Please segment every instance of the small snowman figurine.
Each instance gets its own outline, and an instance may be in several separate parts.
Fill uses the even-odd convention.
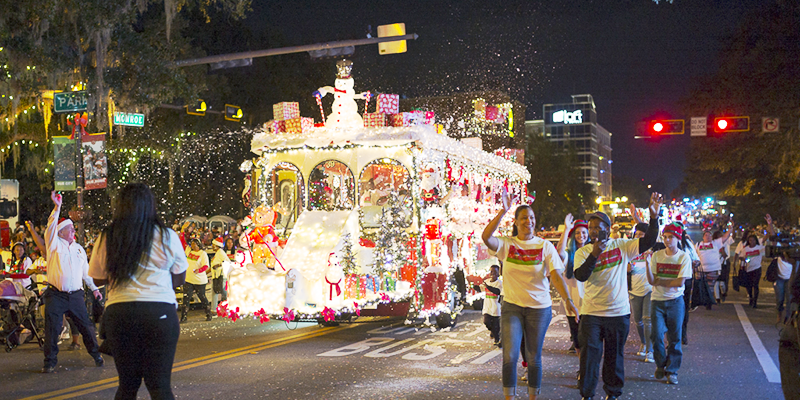
[[[332,107],[332,113],[326,118],[326,127],[335,128],[356,128],[363,127],[363,120],[361,116],[358,112],[358,107],[354,99],[365,99],[368,95],[364,93],[355,94],[354,89],[354,81],[351,76],[352,66],[352,61],[348,60],[342,60],[337,62],[337,78],[335,81],[335,87],[325,86],[318,89],[313,95],[323,97],[330,93],[334,94],[334,101]]]

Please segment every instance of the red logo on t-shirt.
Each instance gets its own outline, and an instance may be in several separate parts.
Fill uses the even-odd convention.
[[[619,248],[615,248],[615,249],[601,253],[597,261],[594,271],[600,271],[620,265],[622,260],[621,250]]]
[[[706,250],[712,250],[713,248],[713,243],[707,243],[703,242],[698,245],[698,249],[701,251]]]
[[[747,257],[752,257],[757,256],[760,254],[760,250],[756,249],[757,250],[747,251],[745,255]]]
[[[514,246],[510,246],[507,261],[510,262],[522,265],[536,265],[542,263],[542,248],[525,250],[527,249],[519,249]]]
[[[677,278],[681,268],[681,264],[656,263],[656,273],[657,277],[672,278],[672,279]]]

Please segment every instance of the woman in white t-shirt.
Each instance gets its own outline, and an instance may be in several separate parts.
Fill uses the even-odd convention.
[[[747,280],[745,285],[749,299],[749,305],[756,309],[759,292],[759,284],[761,277],[762,270],[761,265],[762,260],[765,253],[765,247],[759,243],[758,237],[754,234],[750,234],[744,242],[746,243],[738,253],[740,260],[744,260],[746,263]]]
[[[786,290],[789,285],[789,280],[791,277],[794,262],[784,250],[783,255],[777,258],[778,270],[778,275],[777,279],[773,284],[775,291],[776,299],[777,317],[778,323],[784,323],[789,317],[789,312],[784,313],[787,294]]]
[[[651,339],[653,343],[653,357],[657,367],[655,374],[656,379],[663,379],[666,375],[668,384],[678,384],[677,372],[680,367],[682,358],[682,323],[685,311],[684,298],[684,281],[692,276],[692,260],[690,256],[678,247],[684,232],[682,225],[673,222],[665,226],[663,230],[663,237],[665,249],[657,251],[650,257],[649,266],[646,270],[648,282],[652,285],[651,302]],[[669,347],[665,348],[663,340],[665,333]]]
[[[501,308],[501,317],[503,352],[502,378],[504,395],[507,400],[516,396],[518,351],[524,336],[528,362],[528,394],[530,399],[536,399],[540,391],[542,374],[541,363],[541,354],[545,333],[552,317],[551,302],[549,289],[551,282],[561,296],[567,307],[574,315],[578,315],[561,275],[564,268],[555,246],[551,243],[535,235],[535,215],[530,205],[521,205],[515,210],[514,225],[511,237],[497,237],[493,236],[504,216],[511,207],[511,201],[507,192],[504,188],[501,195],[503,207],[483,231],[482,240],[503,264],[503,302]]]
[[[156,214],[156,203],[148,186],[142,183],[127,184],[119,193],[111,223],[98,237],[88,272],[97,285],[108,284],[107,300],[101,328],[106,340],[101,347],[112,353],[120,380],[115,398],[135,398],[143,379],[152,399],[172,399],[171,372],[180,330],[176,308],[177,304],[173,286],[182,283],[188,264],[178,234],[166,227]]]
[[[651,335],[651,297],[652,287],[646,277],[647,259],[652,253],[650,249],[632,260],[628,266],[628,271],[631,275],[631,284],[629,288],[631,307],[631,311],[641,343],[640,349],[635,355],[643,357],[645,362],[654,362]],[[633,236],[634,239],[643,238],[648,227],[648,223],[637,223]]]

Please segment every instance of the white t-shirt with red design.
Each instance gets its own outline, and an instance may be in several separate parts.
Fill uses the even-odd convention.
[[[631,283],[630,294],[639,297],[645,296],[652,291],[652,287],[647,280],[646,274],[647,262],[645,254],[643,254],[638,256],[631,261]]]
[[[580,315],[590,315],[606,317],[624,316],[630,314],[630,304],[627,291],[627,267],[630,261],[639,255],[639,239],[610,239],[607,243],[606,249],[597,259],[594,270],[584,285],[584,296],[580,311]],[[574,260],[575,269],[579,268],[585,261],[591,253],[593,248],[593,244],[587,244],[576,252]]]
[[[738,253],[739,257],[747,260],[748,262],[746,272],[751,272],[762,267],[761,265],[762,261],[765,251],[765,246],[759,244],[754,247],[744,246]]]
[[[654,253],[651,258],[650,268],[655,279],[659,278],[673,280],[679,278],[692,278],[692,260],[688,253],[682,250],[678,250],[673,256],[667,255],[666,249],[662,249]],[[651,295],[651,301],[665,301],[675,299],[681,297],[684,293],[684,284],[677,287],[668,287],[657,285],[653,285],[653,291]]]
[[[548,241],[538,237],[525,241],[512,237],[499,237],[500,244],[496,253],[497,258],[503,262],[503,291],[504,301],[523,307],[532,308],[546,308],[552,305],[549,276],[554,271],[563,272],[564,266],[554,245]]]
[[[695,246],[701,262],[701,267],[704,272],[720,271],[722,267],[721,262],[720,250],[733,241],[729,236],[728,241],[723,241],[722,238],[715,239],[710,242],[698,242]]]

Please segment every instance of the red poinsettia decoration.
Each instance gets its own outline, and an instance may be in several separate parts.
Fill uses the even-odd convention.
[[[216,310],[218,318],[219,317],[225,317],[229,314],[228,313],[227,307],[228,305],[227,301],[226,301],[219,304]]]
[[[336,312],[332,309],[328,307],[325,307],[322,312],[322,315],[325,321],[331,321],[335,319],[335,316]]]
[[[358,317],[359,315],[360,317],[360,310],[359,306],[357,302],[353,302],[354,307],[354,311]]]
[[[233,310],[229,311],[228,319],[229,317],[233,323],[234,322],[238,320],[240,318],[239,313],[239,308],[238,306],[234,312]]]
[[[258,317],[261,324],[262,324],[271,320],[270,319],[266,312],[262,307],[260,310],[255,312],[254,316]]]
[[[391,300],[390,296],[387,294],[383,292],[381,292],[380,295],[382,301],[385,302],[390,302]]]
[[[284,307],[284,315],[282,319],[286,322],[288,322],[293,321],[295,317],[295,313],[294,310],[291,310],[286,307]]]

